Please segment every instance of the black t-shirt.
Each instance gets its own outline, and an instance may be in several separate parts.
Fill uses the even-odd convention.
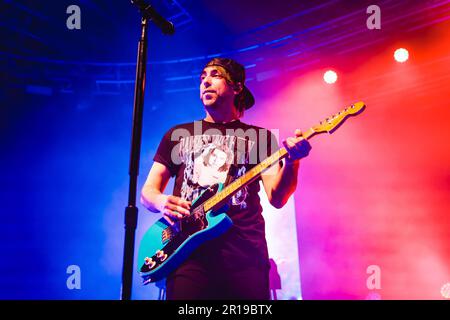
[[[269,130],[243,123],[238,120],[223,124],[200,120],[194,122],[177,125],[166,132],[157,150],[154,160],[166,166],[175,180],[173,194],[189,201],[195,200],[204,189],[216,183],[224,183],[229,175],[235,178],[244,174],[257,164],[269,156],[278,149],[278,143],[275,137]],[[242,189],[231,198],[227,214],[233,221],[232,227],[222,235],[201,245],[192,255],[192,259],[206,259],[210,263],[217,263],[224,268],[237,268],[246,265],[260,265],[269,266],[267,246],[265,235],[265,226],[258,194],[260,189],[259,178]]]

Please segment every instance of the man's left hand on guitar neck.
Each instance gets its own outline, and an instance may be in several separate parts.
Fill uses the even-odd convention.
[[[294,133],[296,137],[289,137],[282,142],[284,146],[288,152],[288,157],[286,157],[286,165],[290,165],[297,162],[301,159],[309,155],[309,153],[312,147],[308,141],[302,137],[302,133],[300,129],[296,129]]]

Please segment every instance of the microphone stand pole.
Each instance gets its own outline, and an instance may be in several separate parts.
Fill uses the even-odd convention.
[[[134,96],[134,104],[132,126],[131,149],[130,158],[129,173],[130,179],[129,184],[128,205],[125,210],[125,237],[123,263],[121,297],[122,300],[130,300],[131,298],[135,240],[135,231],[137,226],[138,210],[136,206],[137,184],[137,179],[139,172],[139,166],[141,143],[144,100],[146,74],[147,54],[147,48],[148,42],[147,37],[148,21],[152,21],[165,35],[172,35],[175,31],[173,24],[160,15],[151,5],[142,0],[131,0],[131,3],[137,6],[142,14],[141,29],[141,36],[138,45],[136,76]]]
[[[128,205],[125,210],[125,237],[123,263],[122,277],[121,300],[130,300],[131,296],[135,239],[135,231],[137,226],[138,210],[136,206],[137,184],[137,179],[139,172],[139,165],[141,144],[144,98],[146,74],[147,50],[147,18],[143,16],[141,24],[141,36],[138,45],[137,65],[134,98],[134,104],[132,126],[131,149],[130,157],[129,174],[130,177],[129,184]]]

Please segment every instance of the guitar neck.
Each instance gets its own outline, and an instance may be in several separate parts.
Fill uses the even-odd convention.
[[[226,200],[248,184],[255,180],[266,170],[272,165],[287,156],[288,154],[287,150],[283,147],[277,151],[242,176],[238,178],[215,195],[206,201],[203,205],[204,213],[219,205],[223,204]],[[360,101],[329,117],[302,133],[302,139],[309,139],[314,135],[327,132],[331,134],[350,116],[354,116],[360,114],[366,107],[364,103]]]
[[[265,171],[271,166],[275,163],[279,161],[288,155],[287,150],[283,147],[282,147],[270,156],[247,172],[247,173],[240,177],[235,180],[227,186],[220,192],[215,195],[206,201],[203,206],[205,212],[210,210],[214,207],[225,202],[227,200],[241,189],[255,180]],[[313,128],[312,128],[303,133],[303,139],[309,139],[316,133]]]

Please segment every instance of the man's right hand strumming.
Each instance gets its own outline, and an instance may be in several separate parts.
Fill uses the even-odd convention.
[[[162,194],[157,197],[157,206],[158,210],[162,213],[165,219],[169,224],[173,225],[175,221],[180,219],[190,214],[191,202],[176,196]]]

